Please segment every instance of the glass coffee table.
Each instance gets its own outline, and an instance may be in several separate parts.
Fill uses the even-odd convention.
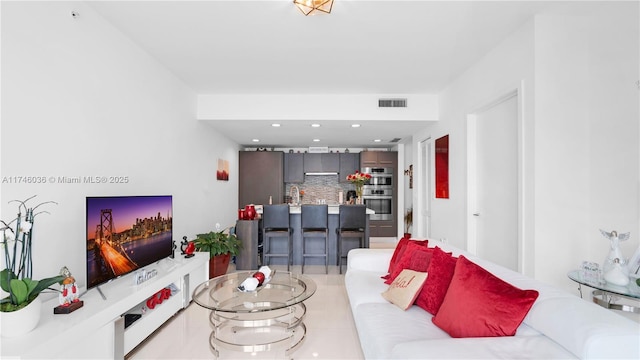
[[[593,280],[588,278],[583,275],[581,270],[573,270],[567,274],[569,278],[578,284],[578,289],[582,298],[582,285],[590,287],[594,289],[592,293],[594,303],[609,309],[638,313],[640,313],[640,307],[631,305],[616,303],[619,298],[626,299],[635,302],[640,301],[640,287],[635,283],[635,278],[631,278],[629,284],[625,286],[619,286]]]
[[[287,357],[297,349],[305,339],[306,327],[303,322],[307,307],[302,303],[315,293],[316,285],[313,280],[303,275],[276,271],[268,282],[252,292],[239,291],[238,287],[245,279],[252,276],[256,271],[229,273],[228,274],[211,279],[199,285],[194,291],[193,300],[199,305],[212,311],[209,318],[213,329],[209,339],[210,346],[215,356],[219,358],[221,347],[232,350],[255,353],[253,352],[268,351],[276,348],[283,348]]]

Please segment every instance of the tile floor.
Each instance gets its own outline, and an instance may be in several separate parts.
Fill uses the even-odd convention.
[[[351,312],[344,284],[344,274],[339,274],[338,266],[329,266],[329,274],[324,274],[324,266],[307,266],[304,274],[315,280],[317,287],[316,293],[305,302],[307,309],[305,320],[307,331],[305,342],[289,357],[293,359],[334,359],[347,360],[364,359]],[[155,359],[210,359],[215,358],[209,346],[209,337],[211,333],[207,310],[192,302],[187,308],[179,313],[125,357],[130,360]],[[219,359],[286,359],[284,351],[272,351],[253,354],[222,350]],[[370,242],[370,248],[393,248],[398,240],[385,238]],[[291,270],[300,273],[300,266],[294,266]],[[273,267],[280,271],[286,271],[286,267]],[[233,263],[228,270],[235,271]]]
[[[307,311],[305,321],[307,332],[305,341],[290,357],[295,359],[363,359],[357,334],[353,321],[344,284],[344,275],[339,274],[337,266],[329,267],[329,274],[324,274],[324,266],[307,266],[304,273],[317,283],[317,292],[306,301]],[[210,328],[207,310],[193,303],[189,307],[179,313],[126,357],[131,360],[146,359],[210,359],[214,357],[209,347]],[[219,359],[286,359],[284,351],[278,350],[254,354],[222,350]],[[291,271],[299,273],[300,267],[294,266]],[[275,267],[278,271],[287,270],[284,268]]]

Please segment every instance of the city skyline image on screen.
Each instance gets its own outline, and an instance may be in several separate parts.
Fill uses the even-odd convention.
[[[86,239],[87,261],[87,285],[88,289],[146,266],[171,255],[173,249],[172,232],[172,196],[126,196],[86,197]]]

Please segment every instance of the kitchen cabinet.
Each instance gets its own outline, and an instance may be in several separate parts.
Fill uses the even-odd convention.
[[[353,174],[355,171],[360,170],[360,154],[356,153],[339,153],[339,160],[340,161],[339,168],[339,183],[346,183],[350,182],[345,178],[350,174]]]
[[[304,154],[300,153],[284,153],[284,183],[303,183],[305,179],[304,170]]]
[[[392,220],[381,220],[373,221],[373,219],[370,223],[370,237],[393,237],[397,236],[397,230],[396,221]]]
[[[360,153],[360,161],[361,167],[374,167],[397,168],[397,152],[393,151],[364,151]]]
[[[337,153],[304,153],[304,173],[316,173],[329,172],[338,173],[340,165],[339,154]]]
[[[274,205],[283,203],[284,189],[284,175],[283,177],[284,160],[283,151],[239,151],[239,197],[238,207],[243,207],[248,204],[268,204],[271,196]]]
[[[398,225],[396,216],[398,209],[397,202],[398,204],[398,184],[397,173],[398,169],[397,152],[393,151],[364,151],[360,153],[360,164],[362,168],[368,167],[373,168],[391,168],[393,175],[393,192],[394,196],[392,201],[392,205],[393,220],[370,220],[370,233],[372,237],[393,237],[397,236]]]

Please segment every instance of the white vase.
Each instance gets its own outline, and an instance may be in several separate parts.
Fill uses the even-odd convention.
[[[0,335],[5,338],[21,336],[30,332],[37,326],[41,315],[41,301],[39,296],[26,307],[14,312],[0,312]]]

